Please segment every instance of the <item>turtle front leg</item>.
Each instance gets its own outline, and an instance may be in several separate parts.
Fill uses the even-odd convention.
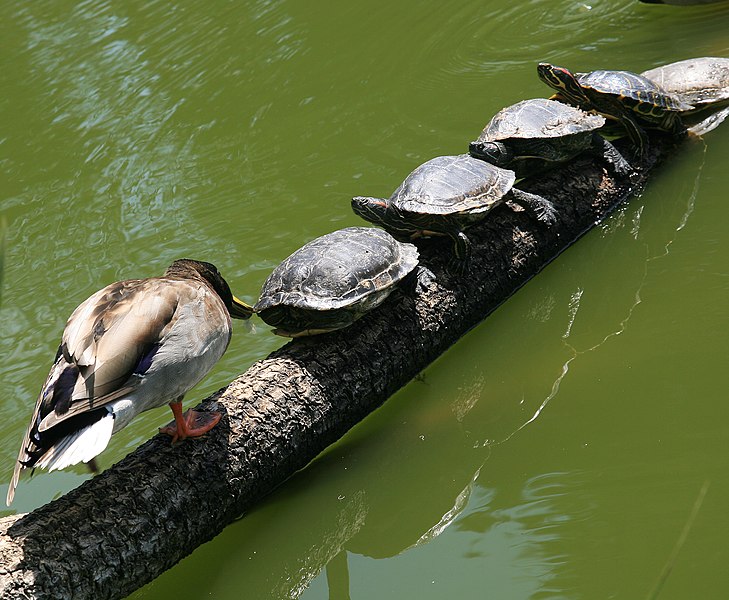
[[[631,141],[638,147],[641,160],[646,158],[649,147],[649,140],[645,130],[629,115],[625,114],[621,116],[620,121],[624,126]]]
[[[467,236],[459,229],[453,228],[446,233],[454,241],[454,253],[448,265],[449,269],[459,275],[463,275],[467,272],[471,256],[471,243]]]
[[[541,196],[515,188],[511,188],[511,200],[523,208],[535,219],[541,223],[548,225],[554,225],[557,220],[557,212],[552,202]]]
[[[617,149],[613,144],[596,132],[593,132],[592,139],[592,151],[595,156],[602,158],[606,160],[615,174],[623,176],[628,176],[633,171],[629,163]]]
[[[679,113],[674,112],[670,112],[665,115],[661,124],[662,128],[671,133],[678,136],[686,134],[688,130]]]

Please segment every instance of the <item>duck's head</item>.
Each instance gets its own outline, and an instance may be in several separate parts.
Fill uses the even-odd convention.
[[[233,295],[228,284],[213,263],[188,259],[178,259],[171,264],[165,272],[165,277],[174,277],[188,279],[192,278],[204,280],[219,296],[228,310],[231,317],[239,319],[249,319],[253,313],[253,308],[240,300]]]

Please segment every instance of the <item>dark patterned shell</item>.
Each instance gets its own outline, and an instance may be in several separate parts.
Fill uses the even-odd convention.
[[[729,58],[713,57],[702,57],[680,61],[646,71],[641,75],[661,86],[666,92],[676,95],[685,102],[698,108],[704,105],[722,102],[729,100]]]
[[[640,112],[650,112],[652,107],[657,113],[687,111],[694,107],[666,92],[657,84],[645,77],[629,71],[598,70],[582,74],[576,74],[577,79],[583,89],[615,96],[633,106],[644,107]]]
[[[390,199],[400,211],[419,214],[440,215],[484,212],[501,202],[502,197],[511,190],[515,180],[515,172],[500,168],[466,154],[452,156],[441,156],[428,161],[414,170],[395,191]]]
[[[514,138],[524,139],[547,138],[556,138],[593,131],[601,127],[606,123],[604,117],[587,113],[577,108],[552,100],[540,98],[523,101],[505,108],[498,112],[486,126],[478,139],[479,142],[505,141]]]
[[[258,312],[280,305],[312,310],[332,310],[346,307],[360,301],[369,295],[381,293],[403,279],[418,264],[418,252],[414,245],[397,241],[389,234],[381,229],[362,227],[352,227],[336,231],[313,240],[292,254],[273,270],[265,282],[254,312]]]

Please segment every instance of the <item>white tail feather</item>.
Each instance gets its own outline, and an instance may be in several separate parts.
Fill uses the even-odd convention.
[[[44,454],[35,466],[51,471],[61,469],[83,462],[88,462],[103,451],[108,444],[112,434],[114,422],[114,416],[109,412],[100,420],[62,439]]]

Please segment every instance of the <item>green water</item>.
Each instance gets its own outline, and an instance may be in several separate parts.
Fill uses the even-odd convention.
[[[244,1],[234,2],[24,2],[0,5],[0,110],[1,211],[7,225],[0,324],[0,480],[7,485],[24,428],[51,363],[65,320],[77,304],[111,280],[158,275],[176,257],[214,261],[240,297],[253,302],[270,268],[309,239],[340,227],[361,224],[348,208],[353,194],[388,195],[413,167],[438,154],[462,153],[495,111],[518,100],[550,93],[535,76],[535,63],[544,59],[581,70],[605,67],[638,70],[700,54],[729,56],[729,6],[691,8],[649,6],[626,0],[585,3],[564,0],[403,2]],[[403,390],[249,514],[133,597],[137,599],[342,598],[647,599],[667,565],[672,567],[659,599],[727,599],[728,446],[729,216],[728,125],[698,143],[687,145],[653,177],[645,191],[575,245]],[[187,397],[194,403],[282,344],[259,320],[251,329],[239,323],[227,354],[208,378]],[[28,511],[67,491],[87,477],[82,468],[22,480],[12,510]],[[145,414],[116,436],[99,462],[107,468],[140,444],[170,418],[167,408]],[[685,541],[670,559],[687,523]]]

